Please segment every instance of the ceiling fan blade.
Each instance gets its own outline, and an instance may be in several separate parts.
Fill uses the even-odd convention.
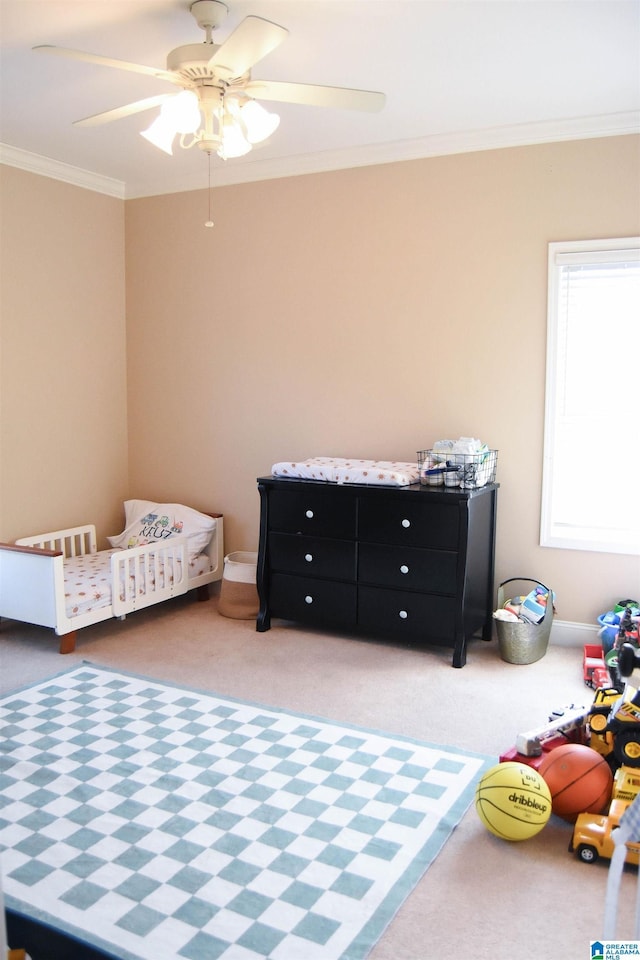
[[[289,35],[287,29],[260,17],[248,16],[240,24],[220,46],[209,61],[208,67],[228,72],[228,78],[240,77],[255,64],[278,46]]]
[[[107,67],[135,72],[149,75],[176,83],[178,81],[173,73],[160,68],[151,67],[144,65],[88,53],[68,48],[58,47],[51,45],[41,45],[31,48],[36,51],[84,61]]]
[[[385,106],[386,94],[379,92],[328,86],[264,80],[251,80],[242,91],[252,98],[277,101],[305,105],[358,110],[370,112],[378,112]]]
[[[168,98],[174,96],[174,93],[159,95],[128,104],[121,107],[97,114],[80,120],[74,121],[73,126],[95,126],[113,121],[159,106]]]

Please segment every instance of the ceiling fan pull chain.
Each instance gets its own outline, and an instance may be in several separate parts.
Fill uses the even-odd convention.
[[[214,223],[211,217],[211,202],[212,198],[211,175],[211,150],[208,153],[208,219],[205,223],[205,227],[212,228],[214,227]]]

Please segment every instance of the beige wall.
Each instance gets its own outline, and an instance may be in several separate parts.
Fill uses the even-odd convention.
[[[0,166],[1,228],[0,275],[0,539],[5,541],[35,533],[94,521],[103,535],[121,524],[121,502],[127,491],[127,453],[124,282],[124,202],[10,167]]]
[[[640,593],[640,558],[539,548],[538,543],[543,432],[548,241],[630,235],[640,230],[638,137],[622,137],[475,153],[270,181],[213,190],[213,229],[204,228],[209,202],[205,191],[130,201],[126,215],[130,460],[130,489],[140,496],[177,497],[226,513],[227,549],[254,549],[258,538],[258,499],[255,480],[277,460],[317,455],[410,459],[438,438],[473,434],[499,449],[498,577],[533,576],[557,590],[559,619],[589,622],[615,599]],[[599,459],[597,451],[585,451],[584,468]]]
[[[640,138],[620,137],[460,155],[214,189],[214,230],[205,229],[209,197],[202,191],[124,202],[2,166],[2,248],[0,364],[0,540],[95,518],[101,536],[115,531],[121,522],[121,499],[131,496],[177,499],[226,513],[227,550],[257,547],[258,503],[255,480],[277,460],[317,455],[410,459],[438,438],[475,434],[499,450],[498,578],[529,574],[551,584],[558,594],[558,618],[589,623],[616,598],[640,594],[640,558],[539,548],[538,544],[544,401],[547,243],[552,240],[632,235],[640,232]],[[585,465],[598,460],[598,451],[585,451]],[[126,346],[124,305],[126,248]]]

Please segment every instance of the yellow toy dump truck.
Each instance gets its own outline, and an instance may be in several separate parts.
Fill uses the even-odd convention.
[[[613,799],[610,805],[609,814],[603,815],[585,813],[578,816],[569,848],[570,852],[575,852],[584,863],[593,863],[601,857],[611,859],[614,849],[614,842],[611,835],[613,830],[617,828],[623,814],[629,805],[629,801],[618,799]],[[640,865],[640,843],[627,843],[626,863]]]
[[[616,760],[617,764],[632,767],[640,767],[640,692],[628,683],[622,696],[615,688],[602,688],[597,690],[587,720],[588,727],[590,732],[589,745],[604,757]]]

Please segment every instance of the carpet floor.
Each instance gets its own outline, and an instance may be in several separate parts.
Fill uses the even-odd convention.
[[[7,621],[0,622],[0,691],[6,693],[87,661],[243,700],[444,745],[497,757],[515,742],[516,735],[544,723],[552,711],[567,704],[590,704],[593,694],[582,681],[582,644],[594,642],[595,631],[575,632],[575,646],[556,644],[553,630],[547,655],[529,666],[502,662],[495,642],[472,641],[465,668],[452,669],[450,650],[429,645],[388,643],[274,621],[270,632],[258,634],[254,622],[228,619],[218,613],[216,597],[204,604],[188,595],[120,620],[81,630],[75,653],[60,657],[56,638],[50,630]],[[568,852],[572,826],[553,816],[542,832],[522,843],[503,842],[486,831],[472,805],[371,951],[369,960],[584,960],[590,960],[590,942],[602,937],[608,861],[585,865]],[[617,937],[632,938],[638,870],[628,866],[622,879]],[[34,951],[32,960],[58,960],[58,956]],[[600,605],[604,610],[613,598],[604,597]]]

